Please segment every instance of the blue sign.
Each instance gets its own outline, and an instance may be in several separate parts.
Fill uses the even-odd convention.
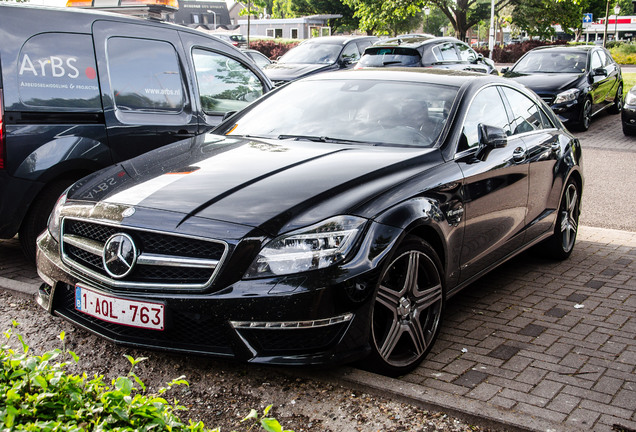
[[[583,22],[584,24],[588,24],[593,22],[593,14],[591,13],[584,13],[583,16]]]

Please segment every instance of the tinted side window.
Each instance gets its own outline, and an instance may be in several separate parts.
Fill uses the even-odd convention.
[[[357,45],[354,43],[350,43],[345,46],[345,47],[341,56],[343,60],[348,60],[353,63],[359,60],[360,56]]]
[[[172,45],[166,42],[151,40],[117,37],[109,39],[107,49],[109,72],[115,105],[117,109],[122,111],[178,113],[182,111],[186,101],[182,76],[176,51]]]
[[[474,62],[477,58],[477,56],[475,52],[468,46],[462,43],[457,43],[456,45],[458,49],[460,57],[463,61]]]
[[[553,127],[550,121],[537,104],[521,93],[511,88],[503,88],[503,92],[509,103],[513,112],[514,117],[512,134],[518,134]]]
[[[101,109],[101,104],[92,39],[90,35],[48,33],[34,36],[25,43],[20,53],[17,73],[18,77],[20,99],[26,105],[38,107],[78,108]]]
[[[246,66],[235,60],[221,54],[196,48],[193,51],[193,58],[202,109],[208,114],[220,114],[241,109],[259,97],[264,93],[263,85],[256,75]]]
[[[593,70],[599,68],[603,66],[603,62],[597,50],[590,55],[592,55],[591,60],[591,69]]]
[[[511,133],[510,122],[507,115],[504,104],[496,87],[487,87],[479,92],[473,100],[465,118],[462,133],[458,147],[458,152],[473,148],[479,147],[479,125],[482,124],[499,127],[505,130],[509,136]]]
[[[460,60],[458,56],[453,43],[443,43],[433,48],[433,51],[438,61],[455,61]]]

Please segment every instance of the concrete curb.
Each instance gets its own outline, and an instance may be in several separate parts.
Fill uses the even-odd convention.
[[[39,285],[31,283],[27,283],[14,280],[2,277],[0,277],[0,289],[9,290],[16,294],[27,297],[34,297],[39,289]]]

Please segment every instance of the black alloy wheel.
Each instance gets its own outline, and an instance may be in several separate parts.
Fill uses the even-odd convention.
[[[414,369],[421,362],[432,346],[438,335],[444,303],[443,274],[441,263],[436,253],[430,245],[417,237],[407,237],[397,250],[391,261],[382,274],[373,307],[371,322],[371,368],[386,375],[393,376],[402,375]]]
[[[579,122],[578,126],[580,131],[587,131],[589,128],[591,123],[592,107],[592,102],[590,98],[586,98],[580,112],[579,118]]]
[[[580,210],[580,193],[576,181],[569,180],[563,194],[553,235],[542,244],[544,252],[551,257],[556,259],[563,260],[570,256],[574,247],[578,230],[578,226]]]
[[[623,85],[619,84],[615,98],[613,103],[611,106],[608,110],[611,114],[620,114],[623,106]]]

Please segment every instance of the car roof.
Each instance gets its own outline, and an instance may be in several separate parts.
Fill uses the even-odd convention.
[[[588,45],[573,45],[575,46],[567,45],[555,45],[551,46],[545,46],[537,47],[528,52],[535,51],[556,51],[573,52],[582,51],[587,52],[600,47]]]
[[[64,7],[54,6],[37,5],[25,3],[8,3],[0,1],[0,8],[5,8],[0,15],[0,19],[6,15],[15,16],[11,14],[23,14],[30,22],[37,22],[41,19],[45,19],[49,22],[59,22],[61,27],[68,28],[69,23],[72,23],[72,32],[91,32],[92,28],[93,22],[97,20],[107,20],[121,22],[127,22],[152,26],[171,27],[177,30],[209,36],[209,34],[195,29],[169,22],[137,17],[128,15],[89,8]],[[38,32],[33,28],[30,32],[34,34]]]
[[[420,36],[407,36],[405,37],[399,37],[381,41],[374,44],[373,47],[400,47],[417,48],[429,44],[443,42],[460,42],[459,40],[453,37],[439,37],[422,35]]]
[[[304,44],[333,44],[337,45],[344,44],[350,41],[359,40],[375,40],[379,38],[372,36],[323,36],[309,39],[302,42]]]
[[[397,67],[393,68],[372,68],[356,70],[345,70],[313,75],[302,80],[330,80],[345,79],[368,80],[381,80],[415,82],[422,82],[454,86],[460,87],[466,83],[477,82],[493,82],[509,84],[513,80],[506,79],[491,75],[475,72],[469,72],[458,70],[448,70],[433,68],[406,68]],[[520,87],[515,82],[514,87]]]

